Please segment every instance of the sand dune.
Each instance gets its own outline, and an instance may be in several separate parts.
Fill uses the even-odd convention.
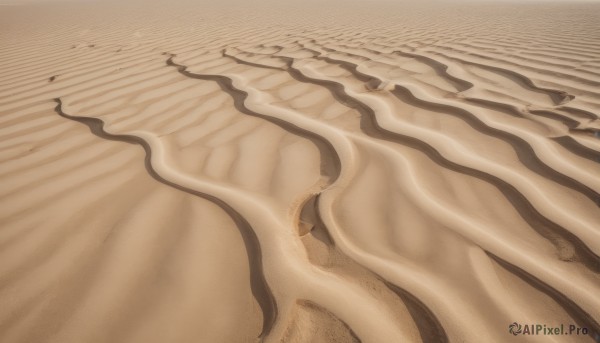
[[[398,2],[382,1],[269,2],[128,1],[22,2],[0,7],[0,342],[336,342],[592,342],[600,339],[600,56],[599,5],[594,3]],[[512,323],[586,327],[586,334],[512,336],[508,327]]]

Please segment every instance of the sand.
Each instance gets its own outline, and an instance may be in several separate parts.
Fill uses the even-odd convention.
[[[593,342],[600,329],[600,4],[567,2],[341,1],[128,1],[2,1],[0,16],[0,342],[535,342]],[[512,323],[587,327],[588,335],[511,335],[508,325]]]

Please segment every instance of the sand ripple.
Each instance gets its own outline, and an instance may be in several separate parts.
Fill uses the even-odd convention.
[[[5,6],[0,14],[9,29],[2,31],[0,105],[0,342],[473,342],[510,340],[509,323],[575,324],[590,329],[589,336],[531,337],[531,341],[580,342],[600,334],[600,177],[600,59],[600,39],[595,18],[599,5],[442,5],[341,2],[310,4],[214,4],[203,6],[183,0],[174,4],[165,2]]]

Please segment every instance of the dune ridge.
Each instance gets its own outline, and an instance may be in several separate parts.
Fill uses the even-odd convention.
[[[595,20],[599,4],[503,4],[339,1],[279,2],[264,0],[257,2],[129,1],[98,3],[36,3],[2,7],[0,89],[0,339],[5,342],[468,342],[512,340],[507,326],[514,322],[587,327],[588,335],[528,336],[530,342],[592,342],[600,338],[600,230],[600,92],[600,36]]]

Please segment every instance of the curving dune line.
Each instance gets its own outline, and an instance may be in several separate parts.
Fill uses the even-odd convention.
[[[600,152],[583,145],[573,138],[569,136],[562,136],[558,137],[551,138],[556,142],[560,144],[564,147],[568,149],[572,152],[582,157],[590,160],[596,162],[600,162]]]
[[[447,335],[440,323],[431,310],[430,310],[414,296],[399,287],[392,284],[376,273],[372,272],[376,278],[380,280],[408,306],[411,310],[411,314],[424,340],[425,338],[433,337],[442,342],[448,341]],[[297,127],[286,121],[266,116],[251,110],[244,105],[244,101],[247,97],[248,93],[233,86],[231,79],[225,76],[204,74],[197,74],[186,70],[187,67],[176,63],[171,59],[175,56],[172,54],[166,64],[177,67],[178,71],[186,76],[194,78],[215,81],[221,85],[222,89],[232,96],[238,103],[236,106],[241,112],[262,118],[278,124],[283,127],[291,126],[295,128],[295,132],[300,132],[301,135],[305,136],[307,132],[310,133],[311,140],[317,138],[323,141],[338,155],[333,145],[324,139],[313,133]],[[319,212],[319,198],[323,192],[327,192],[327,186],[320,192],[310,195],[299,205],[298,214],[313,218],[313,225],[319,228],[329,236],[328,230],[323,221]],[[289,67],[286,71],[294,73],[293,77],[306,78],[303,74],[291,66],[294,60],[283,57],[277,57],[284,60]],[[231,58],[238,63],[256,67],[262,67],[263,65],[242,60],[238,58]],[[336,168],[337,174],[328,184],[331,185],[341,175],[341,168]],[[337,249],[337,253],[350,259],[350,258]],[[336,250],[335,245],[331,240],[331,248]],[[225,51],[222,51],[223,56],[230,57]],[[338,167],[340,162],[339,157],[337,157]],[[269,67],[268,69],[281,69]],[[342,321],[346,325],[348,324]]]
[[[411,53],[398,50],[393,50],[390,54],[394,54],[412,58],[431,67],[435,71],[437,75],[454,85],[459,92],[455,94],[467,101],[472,102],[480,106],[504,113],[512,116],[526,118],[525,114],[529,113],[542,116],[556,120],[564,124],[570,128],[581,123],[565,115],[554,112],[548,109],[542,110],[551,115],[545,115],[542,113],[535,113],[532,111],[522,110],[512,105],[487,99],[482,99],[460,95],[460,92],[468,90],[475,87],[473,83],[450,72],[450,65],[436,60],[422,54]],[[521,81],[513,79],[514,77],[509,77],[526,89],[532,89],[536,92],[546,94],[553,98],[553,94],[566,92],[547,88],[541,88],[536,85],[527,77],[512,71],[507,71],[519,75],[518,79],[522,79]],[[562,106],[557,108],[578,117],[583,117],[589,119],[597,119],[596,115],[590,112],[567,106]],[[328,62],[332,62],[353,73],[363,74],[351,66],[355,63],[343,61],[341,65],[333,61],[342,61],[327,58]],[[384,53],[374,50],[361,47],[362,50],[368,51],[379,55]],[[353,55],[369,60],[371,59],[354,53],[344,52],[344,54]],[[324,51],[333,52],[337,52],[332,49],[326,49],[323,45],[319,45]],[[316,59],[326,60],[318,55],[322,53],[316,52]],[[491,68],[498,68],[493,66],[488,66]],[[496,70],[497,74],[503,74]]]
[[[551,119],[558,121],[562,123],[570,129],[575,128],[581,124],[580,122],[573,119],[565,115],[560,114],[552,111],[544,109],[545,110],[537,109],[529,109],[529,113],[539,116]]]
[[[575,116],[581,117],[585,119],[595,120],[600,118],[598,115],[588,111],[568,106],[562,106],[558,108],[560,109]]]
[[[400,298],[407,305],[424,341],[433,341],[447,342],[448,338],[442,326],[431,310],[410,293],[395,285],[387,281],[381,276],[375,273],[376,277],[384,282],[386,286]],[[293,67],[293,59],[282,56],[275,56],[277,58],[285,61],[288,67],[286,70],[292,77],[299,81],[323,85],[327,87],[331,90],[330,86],[335,89],[332,93],[337,100],[352,108],[358,108],[362,104],[353,98],[344,96],[343,87],[333,82],[315,79],[307,77],[300,71]],[[329,236],[328,229],[322,220],[318,209],[321,192],[311,199],[307,200],[301,212],[311,211],[316,219],[314,225],[320,228]],[[224,57],[230,57],[238,63],[255,67],[265,67],[264,65],[250,62],[229,55],[225,52]],[[367,82],[375,80],[375,81],[382,82],[377,79],[363,73],[362,80]],[[332,240],[331,245],[335,250],[335,244]],[[338,250],[338,253],[347,257],[344,253]],[[325,60],[330,60],[326,57],[320,57]],[[349,68],[349,64],[344,66]]]
[[[584,266],[593,271],[598,273],[599,267],[598,258],[579,238],[563,228],[548,220],[530,206],[526,198],[513,187],[509,184],[503,183],[507,187],[503,192],[515,206],[518,209],[523,209],[520,213],[531,225],[535,229],[544,237],[545,237],[555,245],[556,249],[560,251],[564,246],[564,242],[567,241],[575,248],[576,254],[575,258],[567,260],[572,261],[577,260],[582,262]],[[474,175],[484,180],[489,180],[489,176],[482,172]],[[422,150],[422,142],[416,142],[417,149]],[[543,226],[546,224],[551,227],[552,231]],[[435,327],[430,321],[427,327]],[[439,163],[441,157],[433,160]],[[502,180],[496,180],[498,183],[502,186]],[[460,167],[455,165],[460,172]],[[342,102],[346,102],[343,97]],[[517,202],[522,200],[522,204]],[[433,154],[438,153],[434,151]]]
[[[550,241],[559,252],[563,247],[563,241],[569,242],[576,250],[576,259],[592,271],[600,272],[600,257],[596,254],[578,237],[563,227],[542,215],[521,192],[504,180],[485,172],[458,164],[447,159],[434,148],[426,142],[382,128],[377,122],[375,113],[372,108],[347,94],[344,85],[334,81],[312,78],[305,75],[293,66],[293,58],[277,56],[277,58],[284,60],[288,66],[287,70],[290,75],[299,81],[313,83],[327,88],[338,102],[357,110],[361,115],[361,129],[367,134],[372,137],[396,142],[420,150],[440,165],[451,170],[475,177],[491,184],[498,188],[514,206],[522,217],[541,235]],[[522,163],[535,172],[552,180],[580,192],[600,206],[600,196],[595,191],[575,180],[557,172],[543,163],[537,156],[529,144],[523,139],[500,130],[489,127],[479,120],[476,116],[465,110],[447,105],[432,103],[416,98],[409,90],[396,84],[391,92],[402,100],[418,106],[441,109],[446,113],[459,117],[475,128],[485,133],[490,134],[506,141],[514,147]],[[335,60],[337,64],[344,65],[347,70],[361,73],[357,78],[364,80],[370,80],[377,79],[356,71],[357,65],[351,62]],[[572,148],[576,146],[569,144]]]
[[[541,235],[554,244],[557,250],[561,250],[563,240],[572,244],[576,252],[576,259],[594,272],[600,272],[600,256],[596,255],[581,239],[568,230],[548,219],[535,209],[528,199],[513,186],[501,179],[485,172],[458,164],[447,159],[433,147],[427,143],[419,140],[413,137],[403,135],[389,131],[379,126],[375,119],[370,120],[365,132],[370,132],[373,136],[392,141],[414,148],[425,153],[427,156],[440,165],[448,169],[483,180],[495,186],[512,203],[514,207],[525,220]]]
[[[232,59],[238,63],[254,67],[264,68],[278,70],[284,70],[284,69],[277,67],[254,63],[250,62],[240,59],[233,55],[226,53],[226,49],[222,49],[220,54],[224,57],[227,57]],[[186,75],[186,76],[190,77],[187,75]]]
[[[545,293],[557,302],[580,326],[590,329],[589,335],[592,337],[598,337],[600,334],[600,324],[587,312],[566,296],[552,287],[517,266],[512,264],[489,252],[485,253],[510,272],[516,275],[541,292]]]
[[[443,327],[432,311],[421,301],[419,299],[408,292],[397,286],[384,280],[386,286],[401,298],[415,321],[423,342],[431,342],[448,343],[450,341]]]
[[[542,94],[548,95],[556,105],[563,105],[575,99],[575,95],[570,94],[564,91],[550,88],[541,87],[535,84],[530,78],[515,71],[499,67],[476,62],[449,56],[440,53],[434,52],[434,54],[440,55],[463,64],[476,66],[504,76],[512,80],[524,88]],[[445,64],[425,56],[403,52],[398,50],[393,50],[391,54],[406,54],[405,56],[414,58],[430,66],[441,76],[447,77],[450,82],[454,84],[459,81],[459,87],[463,88],[473,84],[468,81],[452,75],[448,71],[448,66]],[[370,51],[374,53],[381,54],[381,52],[365,48],[362,50]],[[326,49],[321,45],[322,49],[329,52],[338,52],[333,49]]]
[[[423,342],[439,342],[441,343],[450,342],[444,328],[434,313],[421,301],[414,295],[402,288],[386,280],[386,278],[372,270],[371,271],[377,279],[383,282],[385,286],[399,297],[407,307],[420,333]],[[315,228],[326,234],[330,249],[335,249],[337,254],[357,263],[361,264],[353,259],[338,248],[337,248],[334,240],[319,211],[321,192],[313,197],[312,201],[308,201],[305,205],[303,209],[312,212],[314,219]]]
[[[529,143],[522,138],[510,133],[488,126],[476,116],[470,112],[461,108],[422,100],[416,97],[409,89],[397,84],[391,92],[402,101],[424,109],[439,110],[446,114],[455,116],[463,120],[477,130],[494,137],[496,137],[510,144],[514,149],[520,161],[529,169],[540,175],[581,193],[600,206],[600,195],[591,188],[576,180],[558,172],[544,163],[537,155]],[[578,151],[580,148],[574,145],[567,145],[570,150]],[[538,114],[543,111],[537,111]]]
[[[341,167],[341,163],[338,155],[331,143],[314,133],[299,127],[283,120],[263,115],[249,109],[243,104],[248,95],[246,92],[233,87],[232,80],[226,77],[218,75],[201,75],[192,73],[186,70],[185,66],[178,64],[172,60],[176,56],[172,53],[168,60],[167,58],[166,64],[176,68],[178,72],[187,77],[195,79],[208,80],[217,82],[220,88],[232,97],[236,109],[242,113],[260,118],[269,121],[285,130],[297,135],[307,138],[313,142],[319,149],[322,157],[321,170],[322,174],[328,176],[333,183],[336,180]]]
[[[404,102],[426,109],[442,110],[443,113],[451,115],[461,119],[474,128],[482,132],[505,141],[513,147],[522,163],[529,169],[540,175],[552,180],[564,186],[579,192],[600,206],[600,194],[584,184],[553,169],[540,160],[529,143],[522,138],[510,133],[489,126],[472,113],[464,109],[448,105],[435,103],[419,99],[405,87],[396,84],[391,93]],[[337,100],[367,115],[362,117],[374,116],[373,110],[368,106],[357,101],[346,94],[342,85],[332,81],[320,80],[307,77],[292,67],[293,60],[287,60],[288,71],[293,77],[302,82],[309,82],[327,87]],[[379,85],[382,81],[377,78],[358,71],[358,65],[350,62],[320,56],[315,58],[328,61],[338,65],[352,73],[359,80]],[[522,113],[514,106],[486,100],[467,98],[475,102],[483,103],[492,108],[523,117]],[[578,145],[568,144],[564,146],[578,155],[589,156],[588,149],[583,149]],[[278,58],[286,59],[287,57],[278,56]]]
[[[214,202],[223,208],[236,219],[236,223],[251,232],[252,243],[256,243],[254,247],[248,247],[254,253],[250,260],[254,262],[255,268],[250,272],[260,275],[259,285],[262,289],[255,291],[253,282],[253,292],[263,308],[263,329],[260,336],[264,339],[268,338],[277,321],[278,308],[273,293],[269,288],[264,276],[263,267],[261,263],[261,252],[258,238],[253,228],[241,214],[235,210],[225,201],[218,197],[183,186],[167,180],[156,171],[151,164],[153,143],[145,140],[151,137],[143,138],[128,134],[112,134],[105,131],[103,121],[96,118],[69,116],[62,109],[62,103],[61,99],[56,99],[57,104],[56,111],[62,117],[80,122],[87,125],[98,137],[142,145],[146,152],[146,160],[148,171],[159,181],[173,187],[197,196],[202,197]],[[338,279],[319,272],[317,273],[300,265],[295,265],[292,269],[296,269],[293,273],[298,272],[295,277],[299,280],[305,280],[311,288],[321,294],[328,294],[331,299],[338,301],[336,306],[344,308],[344,303],[340,298],[344,292],[339,290],[347,289],[349,296],[356,295],[362,304],[370,307],[371,311],[376,310],[375,302],[371,301],[366,291],[360,291],[354,286],[347,285]],[[233,86],[233,80],[227,77],[212,75],[198,75],[185,71],[186,67],[174,63],[171,56],[166,65],[174,66],[185,75],[187,73],[192,78],[216,81],[232,96],[243,113],[253,115],[273,121],[286,130],[301,133],[319,141],[319,136],[285,121],[262,115],[245,107],[243,101],[249,94]],[[401,337],[405,336],[395,329],[391,322],[385,321],[381,324],[373,318],[367,318],[360,314],[355,314],[355,317],[364,318],[362,322],[371,323],[371,327],[381,327],[384,331],[366,332],[367,337],[386,333]],[[324,159],[331,162],[325,164],[321,170],[334,181],[340,171],[340,161],[334,148],[331,155],[325,154]],[[275,243],[269,247],[281,248]],[[294,263],[286,260],[286,266]],[[265,222],[272,223],[271,219],[267,218]],[[322,142],[327,147],[329,142]],[[275,239],[280,241],[284,237]],[[165,167],[165,173],[169,168]],[[185,180],[187,184],[191,181]],[[229,191],[228,196],[232,196]]]
[[[504,321],[528,319],[534,322],[575,323],[590,329],[590,336],[600,336],[598,286],[600,274],[600,234],[596,229],[600,203],[599,91],[600,46],[593,14],[600,7],[546,6],[505,7],[402,5],[402,9],[354,2],[348,6],[321,3],[316,10],[300,3],[289,8],[258,2],[236,8],[152,3],[133,14],[111,5],[101,11],[66,7],[41,15],[33,28],[18,10],[4,50],[0,94],[2,200],[1,263],[0,293],[11,300],[0,314],[0,341],[86,341],[85,337],[111,341],[186,341],[234,332],[240,341],[279,342],[317,341],[408,342],[480,342],[482,332],[498,343],[510,337]],[[216,326],[206,303],[221,309],[219,282],[200,290],[207,270],[218,273],[228,266],[210,262],[198,269],[198,245],[220,236],[236,240],[222,241],[223,255],[243,264],[242,303],[225,303]],[[104,139],[142,146],[147,175],[124,193],[118,187],[140,173],[141,156],[120,144],[106,149]],[[205,220],[203,213],[231,226],[228,215],[238,228],[223,235],[191,228]],[[100,222],[85,220],[100,207],[124,203]],[[182,222],[169,222],[174,231],[156,221],[156,235],[143,231],[145,222],[174,219],[181,212]],[[93,281],[115,272],[126,272],[126,279],[115,275],[109,292]],[[76,216],[71,205],[87,190],[97,190]],[[66,238],[61,227],[81,227],[87,232]],[[228,317],[239,306],[253,318]],[[96,137],[83,134],[73,121],[87,126]],[[120,268],[121,257],[132,257],[131,268]],[[115,245],[101,242],[108,230]],[[591,339],[564,336],[550,341]],[[154,198],[139,203],[150,188]],[[160,278],[160,288],[144,281]],[[75,266],[70,260],[85,248]],[[71,21],[73,12],[87,22]],[[46,214],[59,214],[48,224]],[[111,316],[125,304],[127,311]],[[133,294],[127,304],[117,301]],[[235,255],[226,249],[235,242]]]
[[[481,59],[488,60],[492,60],[506,64],[513,65],[520,68],[525,68],[543,74],[551,73],[564,79],[568,79],[591,86],[597,87],[600,83],[596,81],[584,78],[574,75],[556,71],[554,70],[550,71],[543,69],[530,66],[521,62],[519,63],[508,60],[504,60],[483,55],[476,53],[471,53],[449,47],[435,46],[435,48],[456,52],[465,56],[472,56]],[[432,53],[467,64],[478,66],[484,68],[491,68],[497,71],[504,72],[515,77],[515,81],[519,80],[534,87],[543,92],[554,91],[557,96],[556,100],[560,101],[561,97],[561,93],[566,96],[563,101],[569,102],[574,96],[568,93],[546,88],[536,86],[531,79],[523,75],[504,68],[488,65],[481,63],[468,60],[464,58],[455,57],[434,51],[429,51]]]
[[[431,312],[416,298],[411,300],[415,303],[408,308],[413,308],[414,312],[411,312],[417,323],[423,339],[425,340],[429,338],[442,341],[447,340],[444,330]],[[262,118],[271,120],[273,123],[273,118],[269,116],[264,116],[259,113],[248,109],[243,103],[247,93],[241,88],[233,86],[233,81],[229,78],[225,76],[219,76],[221,77],[220,81],[210,77],[216,77],[219,75],[201,76],[190,72],[189,75],[182,73],[186,76],[197,78],[203,78],[209,80],[216,81],[221,87],[225,91],[234,98],[234,102],[236,102],[236,106],[242,113],[254,115]],[[332,94],[337,95],[338,101],[357,109],[363,114],[365,114],[360,111],[365,109],[361,107],[363,105],[369,108],[369,106],[354,98],[344,91],[344,85],[340,84],[341,88]],[[288,68],[284,69],[271,67],[271,69],[284,70],[288,72],[298,80],[302,79],[306,82],[316,83],[315,79],[324,82],[330,82],[332,81],[320,80],[312,77],[306,77],[302,72],[293,65],[294,59],[286,59]],[[244,61],[234,56],[227,56],[227,55],[224,49],[221,54],[226,57],[230,57],[240,63],[255,67],[269,68],[270,67],[261,64]],[[374,129],[372,136],[374,137],[385,136],[379,131],[384,130],[378,124],[374,116],[370,119],[375,123],[371,123],[371,125]],[[300,212],[306,208],[314,206],[313,204],[318,202],[318,193],[316,196],[312,196],[300,206]],[[112,135],[112,139],[124,141],[128,140],[114,138],[117,137],[134,137],[129,135],[114,135],[104,132],[103,127],[103,123],[100,119],[95,119],[99,121],[96,125],[100,125],[98,130],[106,135]],[[366,74],[359,74],[362,81],[369,82],[373,81],[372,84],[381,84],[381,80]],[[401,297],[407,304],[411,302],[410,295],[402,297],[402,290],[395,290],[395,285],[389,283],[388,287]],[[339,175],[340,170],[334,170],[337,168],[327,168],[322,165],[322,170],[328,170],[327,175],[333,175],[332,179],[335,180]],[[144,145],[138,141],[131,141],[128,143],[134,143],[142,145],[146,151],[146,159],[149,159],[150,152],[148,144]],[[298,131],[289,130],[290,123],[282,119],[280,127],[297,134]],[[187,72],[184,67],[173,62],[172,55],[170,59],[171,65],[167,60],[167,64],[176,67],[183,67],[183,72]],[[429,328],[430,330],[433,326],[437,329],[434,333],[423,331],[424,328]],[[419,150],[423,150],[422,144],[425,142],[415,143],[415,145]],[[346,70],[352,70],[352,65],[349,63],[344,65]],[[59,99],[57,99],[58,104],[57,109],[63,110]],[[314,57],[331,61],[333,61],[327,57]],[[63,117],[71,117],[68,119],[81,118],[70,116],[65,114]],[[322,158],[327,159],[328,155],[322,153]],[[396,136],[394,140],[399,141],[403,141]],[[311,130],[305,130],[305,132],[311,133]],[[422,320],[425,324],[419,325]],[[93,132],[92,126],[85,124],[89,126]],[[143,142],[143,138],[137,138]],[[278,310],[275,304],[275,312]],[[435,147],[428,146],[431,148],[435,150]],[[361,72],[355,70],[356,74]],[[387,140],[391,140],[393,139],[383,138]],[[318,210],[315,215],[319,215]],[[248,228],[252,231],[252,226]],[[332,146],[333,154],[335,151]],[[340,163],[338,156],[337,162]],[[421,320],[416,318],[425,318]],[[93,118],[85,118],[89,120]],[[265,331],[263,327],[263,335]],[[367,87],[368,90],[371,87]],[[180,73],[182,70],[179,69]],[[277,313],[275,313],[275,318]]]
[[[421,62],[429,66],[436,71],[438,75],[451,81],[452,83],[457,89],[460,92],[473,88],[474,84],[468,81],[462,79],[453,75],[448,72],[449,66],[443,63],[431,58],[426,56],[413,53],[405,52],[398,50],[396,50],[391,53],[401,55],[399,56],[409,57]]]
[[[448,341],[447,335],[440,323],[431,310],[419,300],[408,292],[389,282],[379,275],[375,273],[376,278],[380,280],[406,304],[417,325],[422,336],[426,341],[430,339],[443,342]],[[298,212],[305,214],[310,211],[312,214],[307,216],[315,218],[312,223],[315,227],[319,227],[328,234],[328,230],[321,218],[318,208],[319,198],[322,192],[319,192],[306,199]],[[313,82],[313,79],[309,78],[293,67],[293,59],[279,56],[277,58],[285,60],[288,67],[287,71],[295,78],[304,82]],[[350,106],[360,106],[360,103],[351,98],[338,97],[338,100]],[[186,76],[192,75],[196,78],[214,80],[216,75],[197,74],[186,71]],[[231,58],[238,63],[255,67],[264,65],[245,61],[239,58]],[[243,91],[235,89],[233,96],[243,93],[245,98],[247,93]],[[228,84],[232,81],[225,76],[218,76],[222,79],[226,79]],[[225,57],[230,57],[226,52],[222,52]],[[331,248],[335,248],[335,244],[331,241]],[[349,257],[338,250],[338,254]],[[227,92],[232,92],[230,87]],[[169,64],[175,64],[172,60]],[[326,83],[329,81],[319,80]],[[270,69],[279,69],[277,68],[267,68]],[[186,66],[178,65],[184,68]],[[325,188],[323,192],[328,191]]]
[[[104,122],[98,118],[73,116],[64,112],[62,108],[62,100],[59,98],[53,99],[57,104],[55,108],[56,113],[66,119],[78,122],[88,126],[91,132],[95,135],[103,139],[123,142],[131,144],[139,144],[145,151],[145,167],[148,173],[156,180],[166,185],[195,196],[203,198],[214,203],[224,210],[234,221],[243,239],[248,256],[251,278],[251,288],[255,298],[261,307],[263,314],[263,327],[260,336],[267,336],[275,321],[277,314],[277,305],[270,289],[265,279],[263,271],[261,248],[260,243],[253,229],[243,216],[225,202],[214,196],[191,189],[165,179],[156,172],[151,163],[152,151],[149,144],[142,138],[133,135],[125,134],[115,134],[109,133],[104,130]]]
[[[474,114],[467,110],[453,106],[435,103],[419,99],[406,87],[396,84],[391,93],[404,102],[426,109],[437,109],[446,114],[452,115],[464,121],[474,128],[482,132],[505,141],[513,147],[522,163],[529,169],[540,175],[581,193],[600,206],[600,194],[584,184],[551,168],[542,161],[528,142],[519,136],[491,127],[483,122]],[[481,106],[502,112],[517,117],[524,117],[523,113],[514,106],[489,100],[465,97],[465,100],[476,103]],[[358,65],[351,62],[324,57],[314,57],[339,65],[350,72],[358,79],[364,82],[382,83],[380,79],[358,71]],[[596,162],[598,158],[590,158],[589,149],[575,144],[560,144],[574,154],[584,157]],[[559,117],[562,122],[573,126],[580,123],[550,111],[538,111],[532,110],[533,114],[542,115],[550,115],[554,118]]]
[[[575,259],[594,272],[600,272],[600,257],[596,254],[578,237],[563,227],[550,220],[537,211],[528,199],[513,186],[504,180],[485,172],[458,164],[446,158],[428,143],[415,138],[387,130],[378,124],[375,113],[372,108],[347,94],[343,84],[333,81],[316,79],[306,76],[292,66],[293,59],[278,56],[287,60],[289,66],[287,70],[291,76],[302,82],[309,82],[326,87],[338,101],[358,111],[361,115],[361,129],[367,134],[372,137],[398,143],[421,151],[434,161],[443,167],[463,174],[475,177],[491,184],[501,191],[525,220],[541,235],[550,241],[559,252],[562,248],[564,240],[575,248]],[[600,205],[597,194],[591,190],[584,194],[592,199],[595,203]],[[402,88],[397,87],[395,92],[402,92]],[[560,183],[561,179],[555,180]]]
[[[456,88],[458,92],[464,92],[474,87],[473,83],[451,74],[449,71],[450,66],[446,64],[424,55],[411,52],[407,52],[399,50],[394,50],[388,53],[362,47],[359,48],[374,54],[383,56],[388,54],[411,58],[430,67],[437,75],[446,80]],[[341,62],[343,63],[339,65],[348,70],[352,69],[352,62],[348,65],[344,63],[340,60],[328,59],[337,64]],[[319,45],[324,51],[333,52],[340,52],[333,49],[325,49],[324,45]],[[370,58],[352,53],[353,55],[370,60],[372,59]],[[347,48],[353,48],[346,45],[339,45],[340,47]],[[344,54],[351,54],[348,52],[344,51]],[[346,68],[350,67],[350,69]]]

